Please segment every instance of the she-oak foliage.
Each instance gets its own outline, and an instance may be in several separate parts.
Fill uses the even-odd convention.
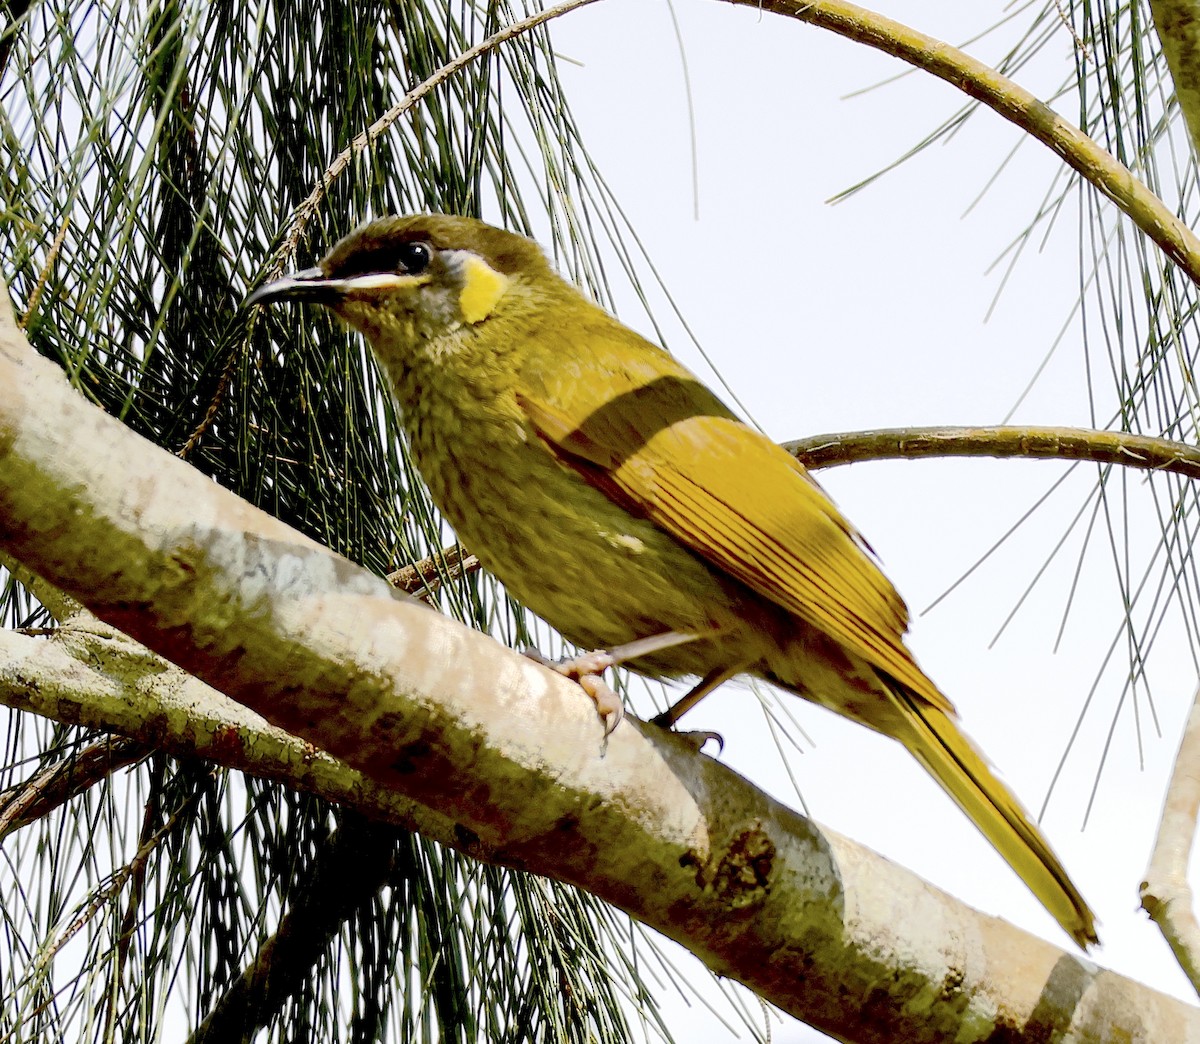
[[[379,573],[422,559],[448,541],[394,438],[390,402],[357,341],[314,313],[249,315],[238,304],[291,229],[290,218],[338,152],[407,90],[464,49],[525,12],[507,3],[402,0],[392,3],[100,5],[12,0],[0,44],[2,270],[35,348],[63,367],[84,395],[238,494]],[[431,843],[278,786],[124,746],[122,765],[48,814],[4,837],[0,856],[0,1037],[16,1040],[153,1039],[187,1021],[197,1039],[226,1040],[264,1025],[271,1040],[627,1040],[631,995],[651,1036],[662,1031],[645,977],[649,950],[625,917],[555,883],[481,866]],[[547,210],[572,274],[602,296],[604,276],[583,243],[594,228],[613,229],[613,209],[583,150],[557,83],[548,38],[534,31],[473,63],[424,100],[333,181],[298,241],[301,258],[313,259],[363,215],[422,210],[480,212],[520,230]],[[1076,198],[1088,233],[1081,284],[1097,358],[1087,372],[1095,424],[1195,440],[1189,367],[1176,345],[1196,342],[1194,288],[1137,241],[1131,249],[1107,201],[1072,179],[1056,182],[1015,252]],[[1018,70],[1073,19],[1079,65],[1063,90],[1079,92],[1079,124],[1166,198],[1194,199],[1194,164],[1169,150],[1170,121],[1158,111],[1166,72],[1143,5],[1045,5],[1000,67]],[[1120,471],[1086,507],[1089,527],[1106,532],[1123,588],[1133,592],[1120,625],[1136,665],[1168,612],[1193,618],[1191,483],[1154,486],[1164,553],[1142,575],[1128,572],[1119,517],[1127,478]],[[106,755],[105,737],[12,712],[7,715],[0,795],[57,765],[80,773]],[[524,641],[531,623],[478,575],[450,575],[438,591],[440,608],[512,642]],[[55,623],[22,586],[9,578],[0,607],[7,627],[47,627]],[[1141,597],[1157,567],[1173,582],[1168,597]],[[522,201],[517,186],[533,183],[540,198]],[[929,138],[955,130],[964,111]]]
[[[157,444],[181,455],[230,490],[381,574],[425,557],[449,542],[393,437],[392,407],[358,341],[322,317],[253,316],[238,306],[333,157],[398,97],[468,46],[525,13],[510,6],[446,2],[108,5],[55,0],[7,6],[0,102],[5,174],[0,242],[5,277],[35,349],[62,365],[83,394]],[[589,896],[546,880],[481,865],[412,834],[376,824],[285,787],[148,753],[133,769],[114,773],[3,842],[0,939],[0,1036],[11,1040],[151,1039],[190,1023],[199,1039],[232,1040],[269,1026],[268,1040],[626,1040],[631,995],[652,1035],[663,1033],[637,955],[654,956],[636,927]],[[529,162],[563,190],[551,209],[556,224],[578,198],[601,199],[555,79],[547,37],[533,32],[458,74],[334,181],[300,240],[304,256],[318,253],[364,215],[422,209],[474,212],[493,199],[516,227],[527,223],[518,187]],[[0,789],[103,744],[97,734],[8,712]],[[484,579],[449,577],[437,594],[441,609],[512,640],[527,640],[525,618]],[[53,626],[53,620],[10,578],[1,605],[6,626]],[[603,278],[586,256],[579,273],[595,285]],[[80,929],[60,951],[66,926]]]

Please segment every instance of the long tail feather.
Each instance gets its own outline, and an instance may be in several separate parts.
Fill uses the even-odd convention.
[[[887,686],[911,727],[910,733],[896,736],[965,812],[1065,930],[1084,949],[1097,942],[1094,916],[1040,831],[1011,792],[994,774],[983,757],[958,727],[955,719],[896,684]]]

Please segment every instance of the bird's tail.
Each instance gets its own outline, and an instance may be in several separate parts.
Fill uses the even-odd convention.
[[[1084,949],[1097,942],[1094,916],[1041,833],[1015,797],[997,777],[951,716],[896,683],[887,686],[910,728],[896,736],[957,803],[1072,938]]]

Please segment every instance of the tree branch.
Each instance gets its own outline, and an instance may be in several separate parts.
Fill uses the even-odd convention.
[[[61,624],[81,608],[78,602],[65,595],[61,590],[47,583],[5,552],[0,544],[0,568],[6,569],[47,611],[53,620]]]
[[[1037,139],[1118,206],[1133,222],[1195,281],[1200,284],[1200,239],[1142,181],[1096,142],[1018,84],[960,50],[898,22],[843,0],[726,0],[734,3],[791,17],[818,26],[901,59],[945,81],[984,104]]]
[[[992,427],[945,427],[882,429],[813,436],[785,443],[784,447],[812,470],[871,460],[960,456],[1013,457],[1047,459],[1082,460],[1178,474],[1200,480],[1200,448],[1179,442],[1128,433],[1065,427],[996,426]]]
[[[108,737],[42,768],[31,777],[0,793],[0,842],[10,833],[39,820],[120,769],[139,762],[154,750],[151,746],[126,739],[118,740]],[[0,691],[0,703],[7,702]]]
[[[677,738],[629,718],[603,745],[602,724],[577,685],[431,610],[222,489],[183,462],[136,435],[73,392],[58,369],[32,352],[6,310],[0,312],[0,514],[5,550],[107,621],[293,734],[334,755],[375,783],[427,808],[468,845],[481,841],[495,861],[544,873],[583,887],[684,944],[719,974],[734,977],[782,1008],[832,1034],[861,1041],[1022,1040],[1115,1038],[1177,1040],[1200,1034],[1200,1012],[976,912],[877,855],[799,816]]]
[[[457,822],[377,785],[351,767],[301,739],[269,724],[265,719],[86,613],[83,619],[64,628],[50,641],[0,629],[0,703],[69,724],[106,730],[177,757],[199,757],[257,777],[279,781],[334,802],[352,805],[370,817],[407,828],[485,860],[492,856],[488,849],[457,830]]]
[[[442,549],[437,553],[389,574],[386,580],[398,589],[429,603],[443,583],[480,569],[478,557],[463,549],[458,543]]]
[[[535,12],[498,30],[483,40],[457,55],[416,86],[359,134],[331,162],[308,197],[298,206],[290,227],[268,270],[269,278],[279,275],[294,256],[307,225],[323,200],[331,183],[344,172],[356,156],[368,148],[414,105],[460,70],[503,43],[554,19],[594,2],[596,0],[563,0],[553,7]]]
[[[1180,745],[1166,797],[1152,858],[1141,888],[1142,906],[1157,924],[1195,990],[1200,994],[1200,927],[1194,909],[1194,894],[1187,880],[1187,870],[1200,810],[1200,690],[1198,690]]]

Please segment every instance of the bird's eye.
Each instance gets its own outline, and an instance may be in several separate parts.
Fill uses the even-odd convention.
[[[398,271],[408,274],[419,274],[429,267],[432,257],[432,251],[429,244],[421,241],[414,241],[400,245],[397,251],[396,259]]]

